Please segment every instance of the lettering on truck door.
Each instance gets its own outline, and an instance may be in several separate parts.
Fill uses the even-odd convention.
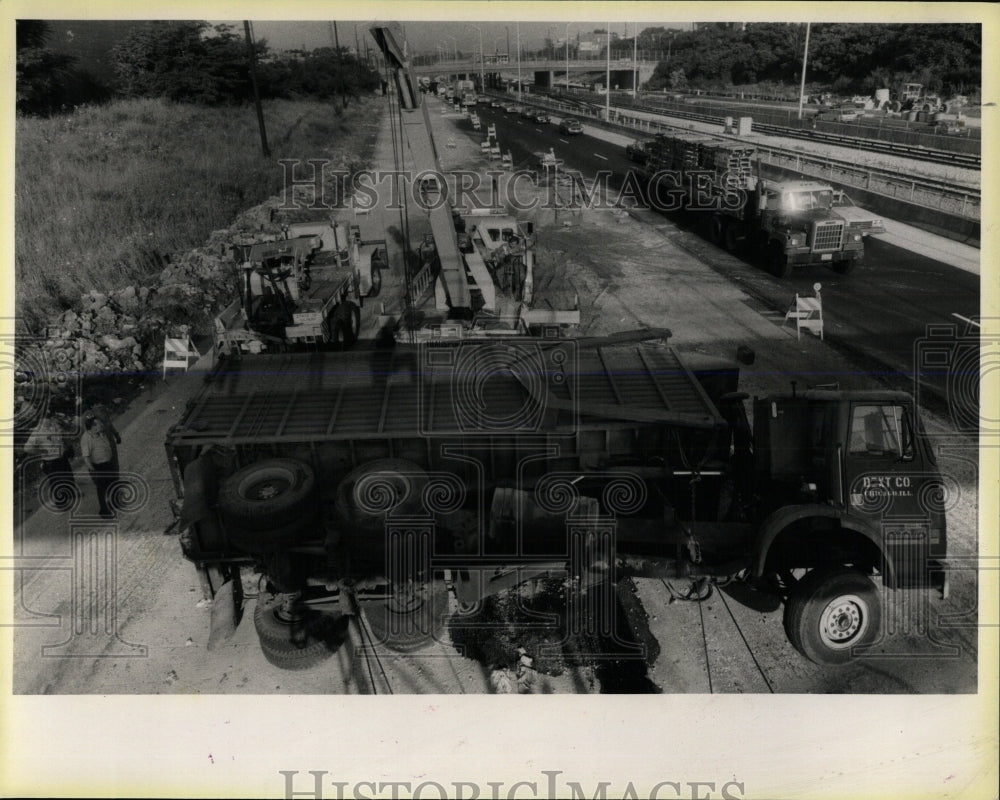
[[[907,404],[886,402],[872,403],[860,401],[851,404],[849,420],[847,452],[845,458],[845,482],[850,512],[867,518],[882,533],[899,573],[922,574],[931,555],[943,555],[946,507],[957,494],[957,484],[940,476],[926,439],[917,436],[911,407]]]

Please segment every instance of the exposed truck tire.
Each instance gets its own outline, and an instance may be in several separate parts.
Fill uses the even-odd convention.
[[[356,529],[381,531],[384,527],[386,514],[391,510],[393,514],[402,515],[417,513],[422,509],[422,493],[427,481],[426,472],[415,463],[405,459],[385,458],[364,463],[344,477],[337,486],[335,497],[335,517],[344,530]]]
[[[832,265],[832,269],[839,274],[846,275],[850,274],[854,269],[857,261],[853,259],[836,260]]]
[[[420,582],[410,587],[394,587],[392,598],[381,600],[361,601],[360,605],[374,642],[390,649],[402,652],[412,652],[440,639],[448,609],[448,593],[442,580]]]
[[[306,609],[301,615],[287,616],[273,594],[262,592],[256,603],[254,611],[254,623],[263,655],[269,663],[282,669],[295,670],[304,670],[323,662],[333,654],[343,639],[343,633],[338,627],[335,617]]]
[[[266,531],[302,521],[310,508],[314,506],[315,478],[312,468],[299,459],[280,458],[260,460],[241,469],[227,479],[220,488],[218,498],[218,509],[224,521],[236,528],[252,531]]]
[[[775,277],[781,279],[788,277],[791,271],[791,265],[785,252],[779,243],[774,242],[769,245],[766,252],[768,271]]]
[[[784,624],[789,641],[809,660],[822,665],[841,665],[850,661],[854,647],[870,644],[876,640],[881,630],[881,604],[877,588],[867,576],[854,569],[814,569],[794,586],[785,607]]]

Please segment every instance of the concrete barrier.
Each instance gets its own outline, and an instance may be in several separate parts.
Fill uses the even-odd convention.
[[[930,208],[861,188],[856,185],[831,181],[825,177],[820,178],[774,165],[762,164],[761,169],[764,177],[775,179],[788,178],[816,178],[846,192],[856,204],[887,218],[908,224],[947,238],[975,247],[979,247],[981,228],[979,221],[947,213],[938,209]]]

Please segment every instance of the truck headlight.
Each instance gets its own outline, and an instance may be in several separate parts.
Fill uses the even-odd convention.
[[[799,232],[795,233],[791,233],[787,234],[789,245],[795,247],[799,247],[804,246],[806,242],[806,238],[804,233]]]
[[[862,234],[858,232],[854,232],[856,233],[853,233],[852,238],[854,242],[860,242],[862,238]]]

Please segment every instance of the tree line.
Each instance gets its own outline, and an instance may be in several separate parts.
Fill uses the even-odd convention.
[[[210,105],[240,104],[252,98],[249,51],[243,33],[230,26],[197,21],[155,22],[139,24],[112,47],[113,79],[103,81],[76,67],[74,57],[48,47],[51,25],[43,20],[17,20],[17,110],[25,114],[53,114],[84,103],[105,101],[110,98],[163,98],[176,102]],[[360,59],[343,49],[325,48],[281,54],[273,53],[263,38],[253,44],[258,89],[263,98],[309,97],[326,100],[337,99],[345,108],[349,99],[374,90],[380,85],[378,74]]]
[[[980,24],[869,24],[819,23],[810,25],[807,81],[839,93],[869,93],[884,87],[897,91],[904,82],[919,82],[934,92],[969,94],[981,86],[982,32]],[[727,23],[699,24],[693,31],[672,31],[662,28],[648,28],[639,33],[639,47],[669,49],[670,57],[660,62],[646,88],[663,89],[713,88],[768,82],[796,85],[800,79],[805,41],[805,24],[780,23],[748,23],[744,26]]]

